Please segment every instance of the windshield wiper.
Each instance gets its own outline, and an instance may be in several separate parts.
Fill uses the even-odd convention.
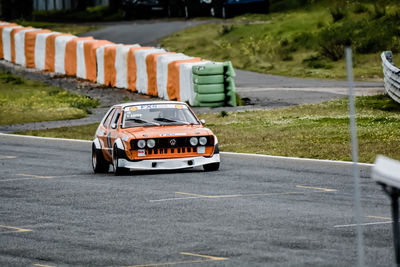
[[[176,122],[185,124],[189,124],[189,123],[184,121],[174,120],[166,118],[162,118],[162,117],[160,118],[154,118],[154,120],[163,122],[174,123]]]
[[[137,123],[147,123],[155,125],[160,125],[157,123],[153,122],[140,119],[136,118],[130,118],[126,120],[129,121],[133,121]]]

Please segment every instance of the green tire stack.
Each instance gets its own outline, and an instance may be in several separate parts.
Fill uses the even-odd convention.
[[[211,63],[199,66],[192,66],[194,89],[196,94],[194,104],[194,106],[207,107],[236,106],[236,90],[234,81],[235,73],[233,68],[231,62],[226,62],[222,63]]]

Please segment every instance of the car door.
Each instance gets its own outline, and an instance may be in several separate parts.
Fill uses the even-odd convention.
[[[116,108],[108,127],[107,136],[107,152],[111,158],[113,146],[115,141],[118,136],[119,122],[120,120],[121,110],[120,108]]]
[[[108,129],[112,118],[115,111],[115,108],[113,108],[109,110],[110,111],[106,114],[105,118],[99,126],[99,127],[97,131],[97,137],[100,143],[100,147],[101,147],[103,151],[103,155],[105,156],[106,160],[110,160],[108,152],[107,141]]]

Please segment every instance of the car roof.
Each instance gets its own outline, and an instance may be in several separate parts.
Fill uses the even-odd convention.
[[[177,101],[148,101],[144,102],[133,102],[117,104],[112,107],[121,107],[122,109],[128,106],[137,105],[145,105],[162,104],[181,104],[186,105],[186,103]]]

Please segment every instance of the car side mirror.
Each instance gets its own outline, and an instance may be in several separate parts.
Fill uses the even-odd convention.
[[[204,125],[205,124],[205,120],[203,119],[201,119],[200,122]]]
[[[116,123],[112,123],[111,126],[112,129],[116,129],[117,128],[117,124]]]

